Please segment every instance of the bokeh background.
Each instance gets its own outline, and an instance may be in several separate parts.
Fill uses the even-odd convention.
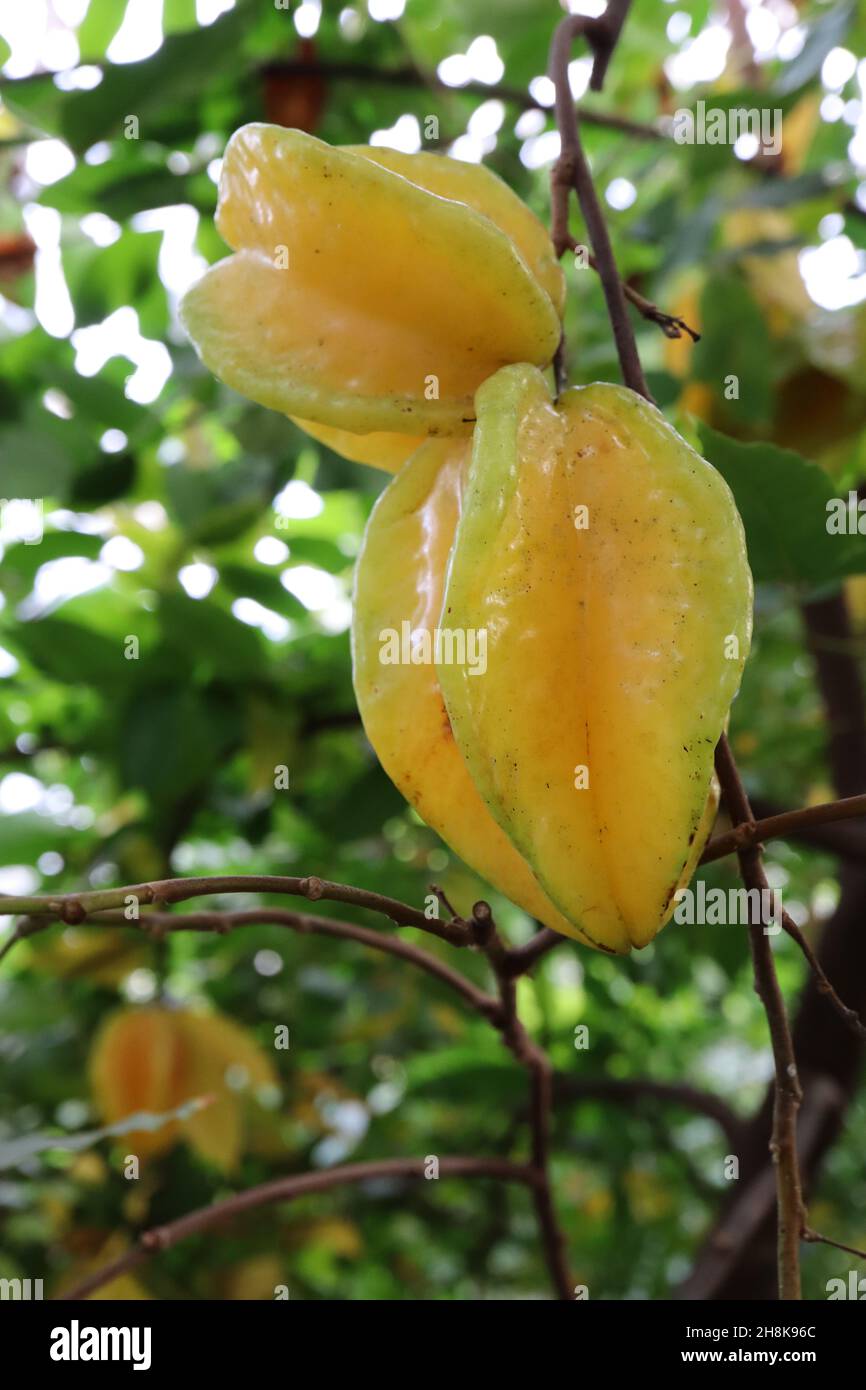
[[[345,461],[211,379],[178,328],[177,298],[225,250],[212,224],[221,152],[231,131],[249,119],[299,126],[333,143],[369,141],[489,163],[545,218],[548,170],[558,151],[545,51],[560,9],[554,0],[396,0],[280,6],[262,0],[29,0],[0,13],[0,495],[42,500],[43,539],[25,545],[15,508],[5,506],[0,596],[0,891],[52,893],[174,875],[250,872],[318,874],[421,904],[434,878],[462,911],[485,895],[512,941],[527,939],[533,924],[476,879],[408,809],[379,768],[356,719],[349,660],[350,578],[365,521],[387,475]],[[825,544],[823,501],[866,477],[866,12],[854,4],[639,1],[627,24],[603,93],[585,105],[639,124],[628,132],[586,122],[583,133],[624,276],[704,332],[697,349],[639,324],[640,350],[658,401],[693,439],[702,419],[735,441],[727,468],[746,517],[758,585],[756,643],[731,723],[732,742],[759,807],[793,807],[863,788],[863,542]],[[427,977],[356,946],[257,927],[223,937],[180,934],[157,946],[131,930],[56,927],[11,951],[0,973],[0,1277],[43,1277],[50,1293],[123,1250],[139,1230],[276,1175],[374,1157],[525,1153],[525,1080],[493,1032]],[[641,1089],[641,1079],[689,1085],[724,1100],[746,1123],[759,1168],[765,1145],[750,1120],[764,1098],[772,1064],[742,928],[671,926],[639,956],[611,961],[565,941],[519,989],[522,1015],[563,1078],[555,1119],[555,1189],[575,1276],[595,1298],[667,1298],[685,1280],[732,1188],[723,1171],[732,1143],[709,1113]],[[548,1298],[529,1197],[492,1183],[451,1181],[354,1187],[256,1214],[182,1245],[102,1292],[119,1298],[271,1298],[277,1284],[299,1299]],[[62,1147],[103,1119],[92,1082],[94,1042],[116,1012],[160,1002],[243,1029],[251,1066],[236,1068],[207,1145],[176,1134],[130,1184],[121,1174],[122,1141]],[[800,1034],[809,1067],[837,1076],[840,1108],[811,1167],[813,1225],[850,1244],[866,1244],[866,1116],[857,1042],[809,995]],[[791,841],[768,846],[768,875],[814,943],[834,932],[838,983],[866,1004],[864,837],[852,822],[846,851]],[[783,110],[783,149],[674,144],[663,119],[697,101]],[[619,379],[596,277],[568,266],[571,379]],[[805,1250],[805,1292],[816,1298],[854,1262],[837,1250]],[[768,1297],[766,1249],[753,1242],[733,1275],[736,1291]],[[806,972],[785,937],[773,943],[780,979],[795,1015]],[[577,53],[569,71],[575,97],[585,96],[591,60]],[[709,886],[736,886],[728,860],[703,871]],[[725,402],[719,382],[737,374],[740,398]],[[273,1051],[274,1026],[290,1028],[291,1048]],[[274,765],[290,769],[289,790],[274,790]],[[138,661],[122,658],[129,634],[141,641]],[[453,961],[483,983],[483,961]],[[422,140],[427,117],[438,118],[438,141]],[[574,1048],[576,1026],[588,1025],[589,1049]]]

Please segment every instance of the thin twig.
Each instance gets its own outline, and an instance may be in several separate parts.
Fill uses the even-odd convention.
[[[754,820],[741,824],[710,841],[701,858],[701,864],[712,862],[738,850],[759,844],[769,839],[795,836],[806,829],[866,816],[866,793],[774,815],[761,820]]]
[[[679,339],[686,333],[695,342],[700,341],[701,334],[680,317],[669,313],[644,296],[626,281],[621,280],[622,290],[626,298],[638,311],[644,319],[660,327],[665,337],[672,340]],[[565,249],[573,251],[583,250],[582,244],[570,233],[565,240]],[[586,258],[591,268],[600,274],[598,258],[590,252]]]
[[[784,909],[781,914],[781,923],[783,928],[799,947],[815,977],[818,991],[839,1015],[851,1031],[862,1040],[866,1041],[866,1027],[855,1010],[847,1006],[838,994],[825,972],[816,954],[800,928]]]
[[[460,920],[446,922],[427,917],[423,911],[410,905],[374,892],[313,877],[295,877],[268,875],[233,875],[156,880],[120,888],[96,890],[60,895],[0,896],[0,913],[59,919],[69,925],[80,925],[94,913],[113,908],[125,908],[131,898],[141,905],[178,903],[202,896],[254,892],[302,897],[310,901],[341,902],[381,914],[398,926],[418,928],[456,946],[468,946],[474,943],[468,925]]]
[[[381,952],[400,958],[433,976],[456,992],[474,1009],[488,1019],[494,1019],[499,1013],[499,1000],[480,990],[463,975],[425,950],[400,938],[354,924],[316,915],[297,912],[276,907],[263,907],[231,912],[195,912],[175,914],[147,911],[136,921],[129,921],[117,910],[105,912],[92,919],[92,925],[132,927],[156,936],[187,931],[226,934],[234,929],[251,925],[272,925],[285,927],[301,934],[312,934],[353,941]]]
[[[778,1270],[780,1299],[797,1301],[802,1297],[800,1270],[800,1240],[805,1221],[797,1148],[797,1114],[802,1098],[792,1040],[784,1000],[777,979],[770,942],[759,910],[758,919],[749,926],[749,938],[755,974],[755,986],[767,1016],[775,1067],[775,1081],[773,1126],[770,1148],[775,1166],[778,1213]],[[726,737],[723,733],[716,748],[716,770],[734,824],[753,821],[750,805]],[[737,851],[741,873],[746,889],[757,889],[760,894],[769,890],[759,848],[751,846]]]
[[[630,0],[609,0],[607,8],[599,19],[571,14],[557,25],[550,48],[549,73],[555,87],[555,116],[561,140],[561,152],[551,172],[551,234],[556,252],[560,257],[569,246],[569,203],[571,189],[576,192],[601,280],[625,384],[652,402],[640,361],[608,230],[581,141],[577,110],[569,86],[568,65],[574,41],[582,36],[592,48],[594,60],[590,86],[600,91],[610,57],[629,9]]]
[[[567,940],[563,935],[544,926],[527,942],[521,946],[510,949],[506,963],[508,972],[514,975],[520,975],[530,971],[539,959]]]
[[[554,1095],[557,1100],[572,1101],[596,1100],[617,1105],[631,1105],[642,1100],[653,1102],[655,1110],[661,1105],[670,1104],[708,1117],[721,1127],[733,1148],[742,1140],[744,1122],[721,1097],[685,1083],[661,1082],[645,1077],[618,1079],[606,1077],[595,1078],[573,1077],[557,1073],[554,1078]]]
[[[88,1275],[61,1296],[63,1301],[83,1299],[120,1276],[136,1269],[153,1255],[172,1247],[184,1239],[227,1221],[244,1212],[271,1203],[286,1202],[348,1184],[387,1179],[425,1178],[428,1166],[426,1159],[397,1158],[352,1164],[323,1171],[280,1178],[254,1187],[189,1213],[171,1222],[143,1233],[134,1247],[97,1271]],[[536,1176],[531,1166],[497,1158],[446,1157],[438,1160],[439,1177],[487,1177],[502,1181],[513,1181],[535,1188]]]
[[[550,1133],[553,1096],[553,1071],[548,1057],[527,1034],[518,1014],[515,976],[510,964],[512,954],[502,942],[489,906],[478,902],[473,909],[472,921],[478,946],[486,954],[497,981],[501,1005],[500,1017],[496,1023],[505,1044],[518,1062],[528,1073],[530,1088],[531,1164],[535,1179],[533,1195],[546,1258],[552,1282],[559,1298],[564,1301],[573,1299],[574,1284],[568,1268],[564,1237],[557,1218],[550,1175]]]
[[[345,80],[384,85],[409,86],[423,85],[444,93],[458,96],[463,93],[482,96],[487,100],[496,99],[518,106],[523,110],[538,109],[540,103],[526,90],[505,84],[490,84],[479,81],[470,81],[455,87],[446,83],[435,74],[424,72],[411,66],[389,69],[380,69],[363,63],[347,62],[309,63],[296,60],[270,62],[262,71],[264,76],[289,77],[322,77],[328,80]],[[581,118],[588,124],[613,130],[643,139],[664,141],[666,135],[660,126],[631,120],[615,114],[592,110],[581,106]]]
[[[821,1243],[853,1255],[858,1258],[866,1260],[866,1251],[834,1240],[806,1226],[802,1232],[802,1240],[808,1243]]]

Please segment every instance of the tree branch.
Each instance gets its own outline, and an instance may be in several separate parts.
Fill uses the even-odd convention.
[[[474,1009],[492,1022],[499,1015],[499,1000],[480,990],[463,975],[425,950],[401,939],[351,923],[275,907],[264,907],[231,912],[196,912],[175,914],[149,911],[135,921],[128,921],[121,911],[101,912],[91,924],[133,927],[155,936],[184,931],[196,931],[223,935],[237,928],[252,925],[277,925],[304,934],[311,934],[349,940],[404,960],[438,979],[461,996]]]
[[[622,1105],[629,1105],[644,1099],[656,1102],[667,1103],[704,1115],[716,1122],[724,1132],[732,1147],[736,1147],[742,1138],[744,1122],[721,1097],[688,1084],[660,1082],[644,1077],[617,1079],[605,1077],[594,1079],[574,1078],[557,1073],[554,1080],[554,1097],[567,1101],[596,1100]]]
[[[352,1164],[323,1171],[290,1176],[264,1183],[187,1214],[165,1225],[148,1230],[141,1235],[136,1246],[99,1270],[87,1276],[61,1296],[63,1301],[83,1299],[121,1275],[135,1270],[156,1253],[169,1249],[182,1240],[230,1220],[243,1212],[273,1203],[285,1202],[345,1185],[373,1180],[423,1178],[427,1168],[427,1160],[398,1158]],[[464,1177],[487,1177],[502,1181],[513,1181],[535,1188],[536,1175],[530,1166],[496,1158],[448,1157],[439,1160],[439,1176]]]
[[[348,904],[384,915],[396,925],[420,929],[456,946],[468,946],[474,943],[468,925],[461,920],[446,922],[427,917],[420,909],[374,892],[313,877],[294,877],[267,875],[233,875],[156,880],[120,888],[88,891],[76,894],[20,896],[0,895],[0,913],[55,918],[69,925],[80,925],[90,916],[106,909],[126,907],[128,899],[133,898],[141,905],[178,903],[202,896],[254,892],[304,897],[309,901],[323,900]]]
[[[434,74],[423,72],[412,66],[384,69],[357,62],[310,63],[295,60],[269,62],[261,71],[264,77],[319,77],[329,80],[346,80],[375,85],[398,86],[424,86],[453,95],[464,93],[481,96],[488,100],[497,99],[519,107],[523,110],[538,109],[540,105],[527,90],[503,84],[489,84],[478,81],[469,81],[457,87],[447,84]],[[581,117],[588,124],[617,131],[643,139],[662,140],[666,137],[659,126],[630,120],[620,116],[581,107]]]
[[[572,97],[568,77],[568,63],[574,42],[579,37],[585,38],[595,56],[590,86],[600,91],[609,61],[629,8],[630,0],[610,0],[601,18],[570,15],[557,24],[550,49],[549,72],[555,88],[555,114],[561,140],[561,152],[551,172],[551,234],[556,252],[560,257],[570,245],[569,220],[570,191],[575,190],[588,233],[602,284],[625,384],[652,402],[642,369],[607,226],[581,142],[577,109]]]
[[[553,1071],[548,1057],[527,1034],[518,1014],[515,975],[510,964],[511,955],[499,936],[490,908],[486,903],[477,903],[473,910],[472,924],[477,944],[487,957],[497,980],[501,1005],[500,1016],[496,1023],[504,1042],[520,1065],[528,1072],[530,1090],[531,1166],[534,1176],[533,1196],[547,1262],[553,1284],[559,1298],[569,1302],[573,1297],[573,1282],[568,1268],[564,1237],[557,1220],[550,1176],[550,1135],[553,1094]]]
[[[702,855],[700,864],[712,862],[738,850],[758,845],[769,839],[801,836],[804,830],[866,816],[866,793],[796,810],[778,813],[760,820],[741,823],[728,832],[711,840]]]
[[[759,908],[757,918],[749,927],[749,939],[755,974],[755,987],[764,1007],[770,1031],[775,1068],[775,1095],[771,1151],[776,1169],[776,1186],[778,1210],[778,1270],[780,1299],[785,1300],[801,1299],[800,1259],[800,1240],[805,1214],[801,1188],[797,1147],[797,1114],[802,1098],[792,1040],[784,1000],[778,983],[770,943]],[[750,805],[726,737],[723,733],[716,750],[716,770],[731,814],[736,824],[753,821]],[[741,873],[746,889],[757,889],[760,894],[769,890],[758,847],[752,846],[737,851]]]

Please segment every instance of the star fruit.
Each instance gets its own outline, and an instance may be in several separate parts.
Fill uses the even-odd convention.
[[[562,933],[587,940],[550,902],[523,858],[486,807],[455,742],[433,661],[400,659],[426,656],[419,639],[439,626],[448,558],[453,542],[470,451],[468,439],[430,440],[421,446],[377,500],[367,526],[356,568],[352,637],[353,672],[357,701],[367,735],[385,771],[422,818],[474,871],[533,916]]]
[[[331,147],[306,132],[250,123],[230,139],[222,166],[216,224],[234,254],[212,266],[185,297],[180,310],[184,325],[205,365],[221,380],[254,401],[288,415],[346,456],[395,470],[426,435],[469,434],[474,417],[473,394],[480,384],[503,365],[524,360],[542,367],[551,361],[559,340],[564,284],[543,226],[507,186],[486,169],[431,154],[409,154],[369,147]]]
[[[563,916],[595,941],[619,953],[649,942],[673,912],[676,891],[688,883],[711,828],[716,799],[712,756],[737,690],[750,643],[752,586],[742,525],[727,484],[646,401],[626,388],[603,384],[568,389],[554,405],[542,374],[531,365],[505,367],[479,389],[472,455],[449,565],[441,624],[464,634],[486,632],[486,670],[475,675],[470,665],[439,661],[437,671],[453,736],[482,800]]]

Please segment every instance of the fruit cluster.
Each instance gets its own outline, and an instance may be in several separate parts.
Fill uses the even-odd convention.
[[[641,398],[625,388],[603,384],[569,389],[554,401],[545,376],[560,338],[564,284],[544,227],[507,187],[486,169],[437,156],[355,147],[336,150],[301,132],[254,124],[235,133],[225,154],[216,222],[235,254],[211,268],[183,302],[183,320],[206,366],[237,391],[286,414],[347,457],[397,473],[372,512],[356,574],[353,637],[354,686],[367,734],[386,771],[428,824],[481,876],[549,927],[609,952],[645,945],[668,919],[701,854],[718,804],[712,755],[739,683],[750,640],[752,588],[740,518],[724,480]]]

